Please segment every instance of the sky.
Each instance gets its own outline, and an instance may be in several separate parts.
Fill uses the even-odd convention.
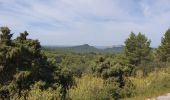
[[[15,38],[21,32],[26,30],[30,33],[29,37],[34,39],[38,39],[42,45],[73,45],[88,44],[92,45],[101,46],[122,45],[131,32],[137,33],[141,32],[147,36],[152,42],[151,45],[155,47],[159,45],[161,41],[161,38],[166,31],[170,26],[170,0],[0,0],[0,26],[8,26],[11,30]]]

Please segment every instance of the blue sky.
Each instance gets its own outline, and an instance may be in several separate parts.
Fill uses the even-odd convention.
[[[124,44],[125,39],[127,38],[132,31],[136,33],[141,32],[147,36],[152,42],[152,46],[157,46],[160,44],[161,38],[165,32],[170,26],[170,0],[0,0],[0,26],[8,26],[12,31],[17,36],[19,32],[26,30],[30,33],[30,38],[39,39],[42,45],[71,45],[88,44],[93,45],[104,46],[119,45]]]

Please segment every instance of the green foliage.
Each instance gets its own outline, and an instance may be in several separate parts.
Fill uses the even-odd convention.
[[[121,98],[129,97],[132,96],[133,92],[132,93],[133,88],[135,88],[128,78],[127,77],[132,74],[131,73],[133,69],[133,66],[128,64],[125,59],[124,56],[120,55],[119,55],[115,57],[113,62],[110,62],[109,59],[106,59],[102,57],[101,56],[97,62],[96,60],[96,66],[92,68],[93,72],[99,77],[103,78],[107,89],[106,89],[108,94],[109,93],[113,99],[118,100]]]
[[[40,81],[38,82],[37,82],[33,85],[31,87],[29,92],[28,90],[26,97],[22,96],[19,98],[16,97],[15,99],[23,100],[27,99],[25,100],[60,100],[61,96],[60,98],[60,93],[58,89],[54,90],[55,89],[50,88],[43,90],[45,89],[42,89],[46,83],[41,81]]]
[[[11,39],[12,35],[11,33],[10,35],[10,31],[9,28],[5,27],[1,27],[0,30],[1,31],[0,38],[0,83],[2,84],[6,84],[6,82],[9,82],[7,81],[12,80],[12,77],[16,70],[15,71],[15,67],[12,66],[15,64],[13,61],[16,57],[19,54],[16,52],[19,52],[18,48],[13,47],[13,44]]]
[[[150,49],[150,40],[148,40],[146,36],[140,33],[136,35],[132,32],[130,36],[125,42],[125,48],[124,53],[114,54],[109,53],[116,48],[109,48],[104,50],[100,50],[94,47],[88,45],[76,46],[78,47],[62,48],[61,50],[54,48],[51,49],[47,48],[42,49],[39,40],[28,39],[29,32],[25,31],[15,38],[12,38],[13,35],[8,27],[1,27],[0,30],[1,34],[0,35],[0,99],[5,100],[73,100],[109,100],[132,99],[140,100],[141,98],[146,100],[146,97],[155,96],[170,90],[170,78],[169,63],[170,29],[166,32],[164,37],[162,38],[162,42],[158,49]],[[123,46],[116,49],[118,50],[122,50]]]
[[[78,78],[76,82],[77,82],[77,85],[71,88],[69,91],[70,98],[74,100],[120,100],[118,99],[132,96],[132,91],[134,88],[131,83],[125,84],[127,85],[123,88],[119,88],[119,85],[117,83],[113,83],[105,82],[105,80],[101,78],[97,77],[95,77],[92,75],[85,75],[81,78]]]
[[[0,37],[1,43],[0,44],[3,45],[11,45],[12,44],[12,40],[11,39],[13,35],[14,34],[9,33],[11,32],[9,28],[7,27],[1,27],[0,30],[1,32]]]
[[[117,82],[119,85],[119,87],[123,87],[125,84],[125,77],[129,75],[130,75],[130,74],[132,70],[132,66],[129,65],[124,63],[121,63],[121,59],[119,59],[119,62],[115,62],[111,63],[110,61],[106,60],[102,57],[96,62],[96,66],[92,68],[93,72],[96,73],[97,76],[102,77],[102,78],[107,80],[110,81]]]
[[[68,99],[67,95],[69,88],[70,88],[74,85],[74,81],[71,71],[67,68],[62,68],[60,71],[59,77],[58,81],[59,79],[59,83],[61,87],[61,90],[60,91],[62,95],[61,98],[63,100]]]
[[[170,53],[170,29],[168,29],[164,35],[164,37],[162,37],[161,45],[159,47],[157,51],[158,57],[159,55],[160,60],[165,62],[168,61],[169,63]]]
[[[0,93],[0,99],[12,99],[24,97],[25,99],[30,89],[30,86],[34,84],[37,81],[41,81],[45,82],[44,86],[40,89],[45,89],[54,85],[52,84],[58,84],[58,87],[62,85],[61,91],[67,91],[68,88],[72,86],[73,82],[73,79],[72,74],[68,73],[70,72],[64,69],[60,68],[59,68],[52,63],[49,62],[46,57],[41,50],[41,46],[38,40],[27,39],[28,33],[25,31],[24,33],[20,33],[20,36],[15,39],[10,39],[12,38],[12,34],[10,32],[9,28],[5,27],[1,27],[0,30],[1,31],[0,38],[0,66],[0,86],[1,84]],[[62,95],[66,95],[66,92],[62,92]],[[54,78],[57,77],[59,78]]]
[[[70,98],[72,98],[74,100],[93,100],[97,99],[98,100],[109,99],[109,95],[104,89],[104,80],[100,78],[93,77],[92,75],[84,75],[86,76],[81,77],[83,78],[77,79],[77,85],[70,89],[69,91],[70,93],[69,92]]]
[[[151,41],[147,39],[148,38],[144,35],[140,33],[137,35],[136,35],[133,33],[131,33],[129,38],[125,41],[125,54],[128,59],[130,64],[137,65],[141,64],[144,61],[149,61],[150,59],[150,51],[151,53],[150,43]]]

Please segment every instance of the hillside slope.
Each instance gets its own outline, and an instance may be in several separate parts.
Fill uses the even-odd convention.
[[[96,47],[88,45],[89,44],[83,44],[85,45],[71,46],[62,46],[64,47],[60,46],[61,47],[57,46],[44,46],[44,48],[50,50],[50,49],[60,51],[68,52],[83,53],[119,53],[123,51],[124,47],[125,46],[120,45],[122,46],[114,46],[109,48],[108,46],[108,48],[100,49]]]

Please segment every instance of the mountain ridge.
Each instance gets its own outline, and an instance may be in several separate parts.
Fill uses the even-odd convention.
[[[69,52],[82,53],[119,53],[123,51],[124,47],[123,45],[119,45],[113,46],[115,45],[108,47],[110,46],[103,48],[99,48],[96,46],[92,46],[88,44],[82,44],[84,45],[69,46],[62,46],[64,47],[60,46],[44,46],[45,49],[53,49],[63,51]]]

